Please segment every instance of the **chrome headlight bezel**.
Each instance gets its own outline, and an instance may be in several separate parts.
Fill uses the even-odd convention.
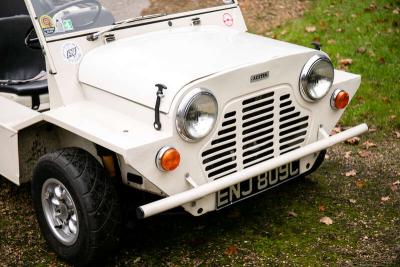
[[[301,94],[304,99],[309,102],[315,102],[320,100],[326,96],[332,87],[334,79],[334,68],[330,58],[325,55],[315,55],[305,64],[301,72],[299,86]],[[330,81],[329,87],[325,88],[321,94],[317,95],[311,92],[310,88],[308,86],[310,75],[320,63],[328,64],[330,68],[329,72],[330,77],[327,77]]]
[[[214,128],[218,118],[218,103],[216,98],[209,89],[202,88],[197,88],[190,91],[182,100],[178,108],[176,119],[176,124],[177,130],[179,134],[185,141],[192,142],[198,142],[204,138],[209,135]],[[215,106],[214,120],[210,128],[207,132],[201,136],[197,137],[192,136],[188,130],[188,126],[186,118],[188,112],[191,107],[200,96],[208,96]]]

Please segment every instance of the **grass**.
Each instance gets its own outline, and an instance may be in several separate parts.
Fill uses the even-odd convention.
[[[352,125],[365,121],[380,128],[388,130],[400,127],[400,78],[399,74],[400,66],[400,28],[399,1],[381,0],[376,1],[366,0],[362,1],[340,0],[333,1],[329,0],[314,1],[312,7],[303,18],[292,21],[274,30],[273,35],[279,39],[306,46],[310,46],[310,42],[317,41],[323,44],[323,50],[329,54],[338,69],[345,67],[339,63],[343,59],[352,59],[353,63],[347,67],[348,71],[361,74],[363,78],[361,87],[354,101],[345,114],[342,120],[343,124]]]

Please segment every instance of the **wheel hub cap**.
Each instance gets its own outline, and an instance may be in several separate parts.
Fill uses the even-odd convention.
[[[77,210],[74,202],[70,194],[64,185],[59,181],[55,179],[49,179],[43,184],[42,191],[42,205],[45,217],[49,227],[56,238],[59,241],[63,244],[69,246],[74,244],[78,238],[79,230],[79,224]]]

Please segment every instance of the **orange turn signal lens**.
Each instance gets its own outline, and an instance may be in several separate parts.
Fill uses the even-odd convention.
[[[162,171],[172,171],[178,168],[181,159],[180,154],[175,148],[167,147],[163,147],[158,153],[157,155],[156,162],[157,167]]]
[[[349,93],[344,90],[337,89],[334,93],[333,93],[331,102],[332,108],[340,110],[346,108],[350,101],[350,97]]]

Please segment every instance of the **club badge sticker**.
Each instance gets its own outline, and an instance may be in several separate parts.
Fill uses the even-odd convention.
[[[82,57],[82,53],[80,47],[75,43],[67,43],[62,46],[62,51],[64,60],[68,63],[73,64],[77,64],[80,62]]]

